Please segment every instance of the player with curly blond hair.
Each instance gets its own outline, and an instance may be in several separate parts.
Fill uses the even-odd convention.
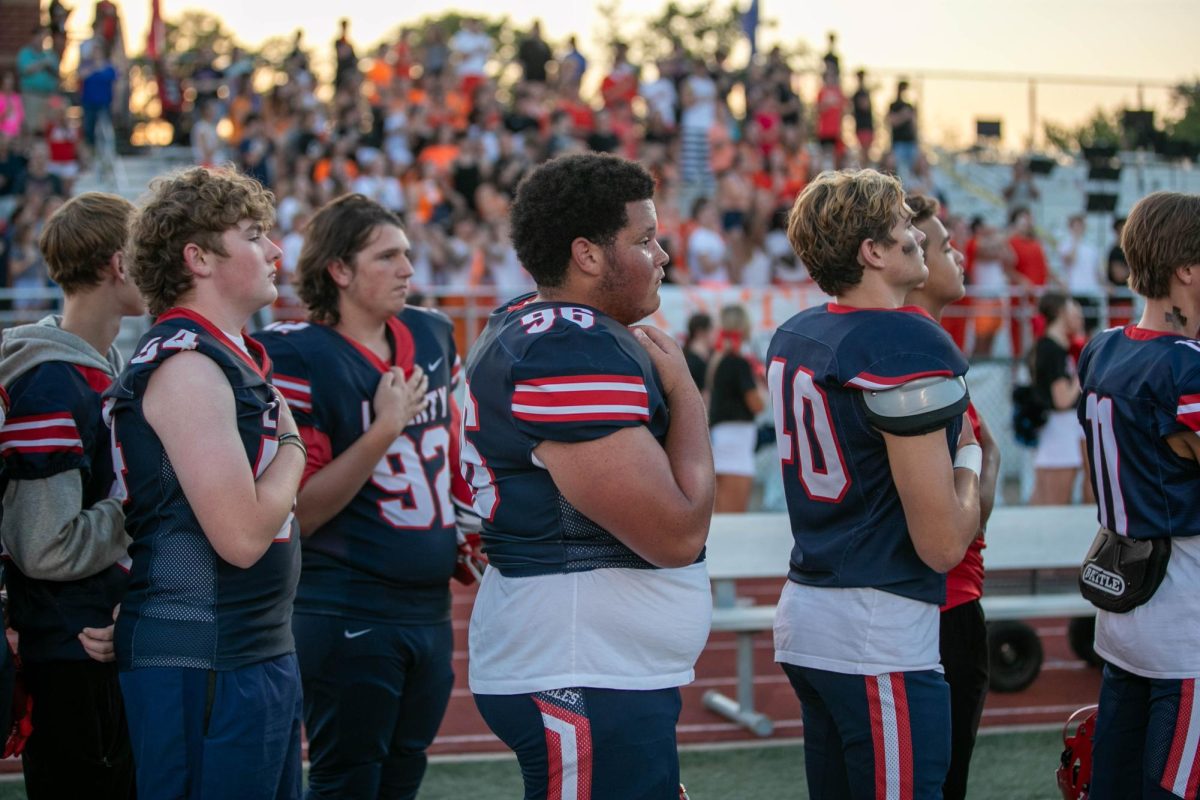
[[[195,168],[158,179],[132,226],[130,271],[157,319],[108,395],[117,474],[116,495],[124,497],[132,563],[129,586],[116,627],[115,643],[141,797],[299,798],[301,789],[301,687],[290,622],[301,555],[292,510],[307,454],[291,414],[272,386],[272,366],[262,347],[242,333],[252,313],[275,300],[278,248],[266,238],[274,198],[251,179],[229,172]]]

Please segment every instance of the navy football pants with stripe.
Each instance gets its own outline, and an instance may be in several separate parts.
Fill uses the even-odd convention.
[[[331,616],[294,613],[293,624],[304,690],[304,718],[309,741],[310,770],[307,797],[311,800],[405,800],[415,798],[426,768],[426,749],[434,739],[448,704],[454,679],[452,667],[453,634],[450,621],[429,625],[389,625]]]
[[[476,705],[489,727],[517,755],[525,786],[524,800],[679,800],[680,787],[675,728],[682,703],[678,688],[647,691],[569,688],[521,695],[475,695]]]
[[[136,772],[137,795],[140,800],[230,800],[299,800],[301,793],[301,712],[300,681],[295,655],[291,653],[227,672],[173,667],[132,669],[120,673]]]
[[[802,704],[807,782],[812,800],[940,800],[950,758],[950,716],[949,689],[940,671],[900,672],[873,676],[853,675],[781,664]]]
[[[1112,665],[1105,665],[1093,751],[1093,767],[1090,800],[1125,800],[1132,798],[1159,800],[1178,797],[1194,800],[1200,787],[1200,694],[1196,690],[1196,679],[1151,679],[1136,675]]]

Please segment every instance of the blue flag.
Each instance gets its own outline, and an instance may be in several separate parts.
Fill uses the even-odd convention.
[[[759,22],[759,0],[751,0],[749,7],[741,16],[742,29],[749,40],[751,51],[751,56],[756,55],[757,48],[756,35]]]

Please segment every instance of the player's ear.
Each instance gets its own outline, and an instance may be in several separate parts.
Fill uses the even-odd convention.
[[[865,267],[881,268],[884,263],[884,247],[879,243],[872,239],[864,239],[860,244],[858,255],[859,263]]]
[[[198,244],[194,242],[186,242],[182,254],[185,265],[194,275],[207,277],[211,272],[211,256]]]
[[[129,280],[129,274],[126,264],[126,259],[124,251],[118,249],[110,258],[104,269],[108,274],[112,275],[117,283],[127,283]]]
[[[332,280],[339,289],[343,289],[347,288],[352,280],[354,272],[352,268],[341,259],[335,259],[330,261],[326,269]]]
[[[1191,286],[1198,281],[1200,281],[1200,264],[1188,265],[1177,267],[1174,272],[1178,281],[1184,285]]]
[[[599,276],[603,270],[604,260],[601,247],[584,237],[577,237],[571,244],[572,261],[586,274],[593,277]]]

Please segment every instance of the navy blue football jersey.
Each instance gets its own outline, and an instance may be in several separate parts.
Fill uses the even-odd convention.
[[[8,419],[0,433],[0,458],[3,464],[0,493],[10,480],[38,480],[77,469],[82,483],[82,508],[88,508],[109,496],[114,482],[109,432],[102,419],[101,394],[112,381],[103,370],[59,361],[44,363],[22,374],[8,387],[11,403]],[[13,561],[6,560],[5,568],[10,624],[18,631],[21,657],[32,662],[51,660],[83,660],[88,658],[76,635],[85,627],[106,627],[112,623],[112,610],[121,600],[128,578],[128,560],[115,563],[94,575],[73,581],[36,580],[23,574]]]
[[[433,623],[448,619],[450,604],[449,581],[456,564],[455,510],[449,492],[456,465],[451,441],[456,437],[452,396],[460,369],[450,320],[438,312],[409,307],[389,322],[388,333],[393,345],[393,364],[386,364],[372,352],[328,326],[308,323],[276,323],[257,335],[275,363],[275,385],[286,398],[310,450],[306,478],[344,452],[364,434],[374,420],[373,400],[381,375],[393,365],[410,374],[415,363],[428,375],[428,406],[393,443],[371,477],[344,508],[302,542],[303,568],[295,606],[303,612],[402,623]]]
[[[960,378],[967,372],[968,363],[942,328],[920,309],[877,310],[851,308],[830,304],[806,310],[787,321],[774,335],[768,351],[768,376],[786,499],[795,542],[788,577],[800,584],[835,587],[875,588],[925,602],[942,604],[945,594],[945,577],[925,565],[916,554],[893,480],[883,435],[869,418],[863,392],[889,390],[921,378]],[[952,414],[944,423],[947,446],[953,457],[961,427],[961,414]]]
[[[547,470],[536,459],[533,450],[543,441],[576,442],[596,440],[629,426],[645,426],[661,443],[666,435],[670,419],[660,380],[648,356],[625,326],[594,308],[570,303],[536,302],[536,295],[527,295],[492,313],[486,330],[472,348],[467,361],[467,391],[464,403],[462,469],[475,491],[475,509],[483,521],[483,540],[490,564],[507,577],[576,572],[609,567],[653,568],[603,528],[579,512],[561,495]]]
[[[121,669],[148,667],[186,667],[219,670],[236,669],[295,651],[290,622],[300,564],[299,536],[290,514],[270,547],[253,566],[244,570],[220,559],[197,521],[159,438],[144,416],[142,405],[148,383],[156,368],[176,353],[193,350],[215,361],[230,384],[235,402],[238,429],[247,460],[257,477],[268,467],[278,449],[279,400],[270,386],[271,362],[259,344],[247,338],[247,354],[209,321],[190,310],[174,309],[162,315],[140,341],[136,353],[107,394],[113,435],[115,467],[125,496],[126,529],[132,539],[130,584],[116,626],[116,651]]]
[[[1194,461],[1178,457],[1163,438],[1182,431],[1200,432],[1200,342],[1177,335],[1147,331],[1132,325],[1099,333],[1085,346],[1078,368],[1082,392],[1077,414],[1085,433],[1090,460],[1090,477],[1096,498],[1100,524],[1120,534],[1138,538],[1176,537],[1200,534],[1200,467]]]

